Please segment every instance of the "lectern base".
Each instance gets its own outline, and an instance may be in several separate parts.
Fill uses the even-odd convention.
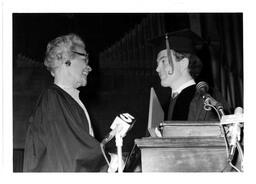
[[[185,138],[154,138],[150,137],[148,138],[136,139],[135,142],[141,150],[142,172],[223,172],[227,164],[227,157],[225,145],[223,137],[215,138],[217,137]],[[226,169],[225,171],[230,171],[230,169]]]

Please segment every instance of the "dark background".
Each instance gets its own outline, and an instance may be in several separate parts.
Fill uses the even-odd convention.
[[[63,14],[34,14],[13,14],[13,50],[14,56],[21,53],[39,62],[43,62],[45,52],[47,43],[58,36],[70,33],[76,33],[83,39],[86,44],[87,49],[90,54],[91,61],[90,64],[97,65],[97,61],[100,52],[106,49],[119,40],[137,24],[148,15],[145,13],[120,14],[108,13],[93,13],[81,14],[77,13]]]
[[[190,28],[197,33],[207,42],[207,46],[201,50],[199,54],[204,64],[204,69],[198,80],[205,80],[212,86],[220,91],[232,107],[243,106],[243,47],[242,43],[243,27],[242,13],[132,13],[66,13],[50,14],[14,13],[13,18],[13,119],[14,171],[21,171],[23,159],[24,140],[29,118],[39,95],[52,82],[52,78],[48,72],[42,65],[47,43],[58,36],[72,32],[81,36],[85,43],[89,54],[89,64],[93,69],[88,78],[88,85],[80,89],[80,97],[87,108],[94,126],[96,137],[99,141],[110,131],[110,126],[116,115],[122,112],[128,112],[135,116],[137,121],[133,129],[129,132],[124,140],[123,152],[129,152],[134,144],[134,139],[146,136],[147,132],[148,111],[150,87],[154,87],[164,109],[166,108],[171,91],[160,86],[160,80],[155,71],[156,65],[155,59],[156,51],[146,43],[149,39],[164,33],[186,28]],[[115,146],[112,140],[107,149],[114,150]],[[136,39],[129,45],[134,38]]]

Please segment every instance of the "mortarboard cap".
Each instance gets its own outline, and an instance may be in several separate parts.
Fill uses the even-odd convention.
[[[166,49],[166,35],[168,36],[169,44],[170,49],[172,49],[178,52],[193,53],[195,53],[197,49],[201,47],[204,43],[203,39],[195,33],[193,32],[189,29],[185,29],[181,30],[165,34],[157,37],[151,40],[150,42],[157,50],[157,52]]]

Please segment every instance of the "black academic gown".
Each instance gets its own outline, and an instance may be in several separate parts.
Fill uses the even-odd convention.
[[[185,120],[192,121],[218,121],[218,117],[217,113],[213,110],[209,111],[204,110],[204,101],[200,94],[196,92],[196,85],[192,85],[182,90],[180,94],[175,98],[170,100],[170,104],[168,109],[167,120],[174,120],[187,121]],[[225,112],[229,112],[229,108],[227,104],[221,96],[217,91],[213,91],[211,92],[213,97],[224,105]]]
[[[34,112],[30,120],[30,125],[27,131],[25,146],[24,161],[24,171],[27,172],[66,172],[64,171],[73,172],[78,171],[91,172],[106,171],[106,163],[100,148],[100,143],[93,137],[89,135],[88,121],[83,110],[77,102],[66,92],[56,85],[51,85],[40,97]]]

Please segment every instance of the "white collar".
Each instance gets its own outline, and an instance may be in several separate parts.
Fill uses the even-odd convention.
[[[181,93],[182,90],[186,88],[195,84],[196,84],[194,80],[192,79],[188,81],[181,85],[181,86],[174,90],[172,90],[172,94],[177,93],[177,94]]]
[[[70,95],[74,98],[77,99],[75,98],[79,98],[79,95],[80,91],[76,89],[71,86],[68,86],[55,83],[55,84],[61,88]]]

